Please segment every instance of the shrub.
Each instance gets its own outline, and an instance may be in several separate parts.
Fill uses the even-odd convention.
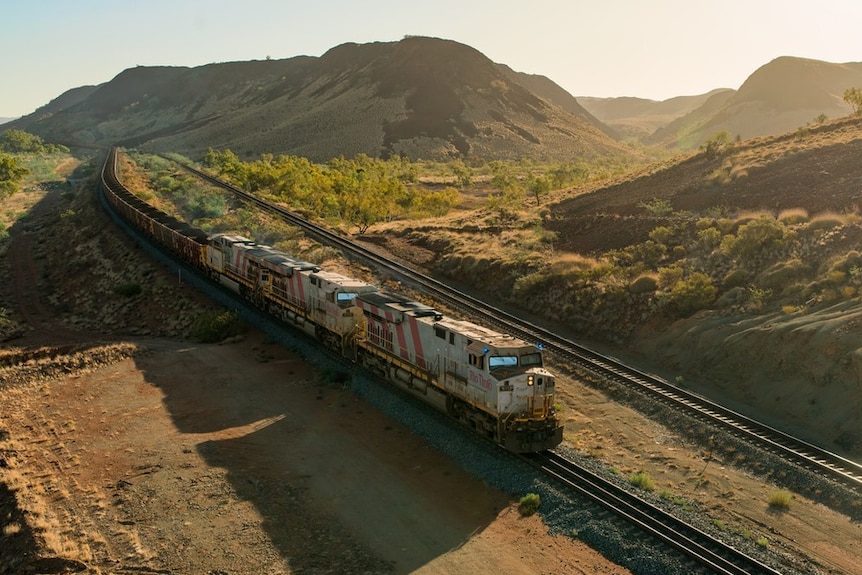
[[[517,278],[514,283],[513,290],[513,294],[517,296],[528,297],[543,291],[548,282],[549,278],[546,271],[538,271]]]
[[[127,297],[133,297],[140,294],[142,292],[142,288],[140,284],[134,283],[127,283],[115,287],[113,290],[115,294]]]
[[[828,268],[827,274],[837,271],[852,277],[858,277],[860,268],[862,270],[862,254],[854,249],[827,262]]]
[[[623,252],[629,255],[633,263],[640,262],[652,268],[656,267],[664,258],[667,252],[667,249],[664,244],[652,240],[648,240],[639,244],[635,244],[624,248]]]
[[[730,133],[726,130],[717,133],[713,135],[701,146],[701,150],[706,154],[707,158],[712,159],[719,157],[733,148],[733,142]]]
[[[638,207],[645,209],[650,215],[657,216],[665,216],[671,214],[674,210],[674,209],[670,200],[665,198],[654,198],[648,202],[639,202]]]
[[[676,282],[671,290],[670,299],[670,304],[682,314],[690,314],[711,304],[715,299],[718,290],[713,284],[708,275],[700,272],[694,272],[688,278]]]
[[[540,495],[533,493],[528,493],[520,499],[518,510],[522,517],[529,516],[535,514],[541,502]]]
[[[722,280],[724,287],[728,289],[742,286],[750,282],[750,272],[740,268],[736,268],[727,273],[727,275]]]
[[[659,275],[658,282],[660,287],[667,289],[672,288],[677,282],[681,281],[684,273],[684,269],[677,265],[665,267],[658,269]]]
[[[645,491],[652,492],[655,488],[655,481],[645,472],[638,472],[631,475],[629,479],[630,484]]]
[[[770,495],[769,502],[769,507],[775,509],[785,510],[789,509],[792,498],[792,494],[786,490],[777,490]]]
[[[0,328],[8,326],[14,322],[9,317],[8,311],[4,308],[0,308]]]
[[[725,236],[721,243],[721,251],[732,258],[747,259],[756,255],[766,248],[782,244],[792,233],[781,223],[771,217],[761,217],[740,226],[736,236]]]
[[[768,300],[772,297],[773,293],[771,289],[766,289],[754,286],[749,286],[747,290],[748,292],[748,300],[752,307],[752,309],[762,309],[764,302]]]
[[[806,227],[807,230],[814,231],[822,231],[831,229],[842,226],[846,223],[846,218],[840,214],[830,212],[826,212],[817,215],[812,218]]]
[[[665,226],[658,226],[652,230],[649,234],[650,239],[657,243],[666,245],[670,242],[673,237],[673,231],[669,228]]]
[[[796,258],[777,263],[763,272],[756,278],[755,282],[757,286],[765,289],[776,290],[786,287],[803,278],[805,274],[809,271],[808,267],[801,259]]]
[[[227,338],[241,333],[243,326],[242,321],[238,314],[234,312],[216,310],[208,312],[198,317],[192,326],[190,334],[192,338],[203,343],[213,343],[221,341]]]
[[[706,251],[711,251],[720,245],[722,236],[720,230],[710,227],[698,231],[697,236],[699,245]]]
[[[850,87],[852,88],[847,88],[843,94],[843,100],[853,107],[855,115],[862,115],[862,88],[856,87]]]
[[[655,292],[658,288],[658,279],[653,275],[641,275],[634,280],[630,285],[629,288],[632,293],[639,294]]]

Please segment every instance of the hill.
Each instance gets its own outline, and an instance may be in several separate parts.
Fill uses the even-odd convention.
[[[690,113],[699,108],[715,95],[721,94],[729,97],[734,91],[727,89],[717,89],[704,94],[692,96],[681,96],[661,101],[632,97],[601,98],[591,97],[578,97],[576,101],[591,114],[622,136],[644,139],[671,122]]]
[[[712,97],[701,107],[674,121],[643,140],[644,144],[691,149],[702,144],[717,132],[726,131],[743,139],[787,132],[806,126],[822,115],[828,118],[840,117],[852,112],[852,107],[842,100],[846,88],[862,86],[862,63],[849,63],[839,64],[794,57],[779,57],[756,70],[735,93]]]
[[[516,72],[502,64],[498,64],[505,72],[511,75],[513,79],[534,93],[569,113],[586,121],[613,138],[619,138],[619,134],[587,109],[574,97],[557,84],[545,76]]]
[[[478,157],[492,159],[529,157],[540,160],[628,156],[632,153],[614,141],[588,113],[569,100],[567,110],[532,92],[510,69],[495,64],[473,48],[445,39],[410,37],[395,43],[343,44],[318,57],[299,57],[283,60],[222,63],[193,68],[173,67],[139,67],[127,70],[80,98],[60,107],[59,98],[46,109],[13,122],[13,126],[52,141],[72,141],[140,147],[152,151],[171,151],[198,158],[208,147],[230,148],[245,159],[265,153],[299,155],[318,161],[364,153],[372,156],[441,159]]]

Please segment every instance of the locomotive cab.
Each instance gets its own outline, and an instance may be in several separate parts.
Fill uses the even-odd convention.
[[[554,378],[550,372],[544,369],[542,351],[539,347],[524,345],[509,347],[481,346],[480,341],[468,346],[469,360],[472,368],[488,374],[493,381],[496,388],[496,405],[499,413],[517,417],[546,418],[553,415]]]
[[[332,272],[319,271],[308,275],[305,292],[313,322],[319,327],[318,338],[337,350],[348,344],[349,339],[355,335],[360,326],[364,325],[362,311],[355,302],[359,294],[377,292],[376,286]]]
[[[515,339],[507,346],[484,345],[480,342],[473,342],[468,348],[471,370],[478,370],[482,375],[471,376],[471,381],[482,381],[486,374],[491,385],[486,388],[489,398],[493,396],[499,423],[499,437],[506,448],[516,452],[535,451],[551,448],[561,443],[563,427],[556,418],[554,405],[555,377],[545,368],[541,346],[532,346]]]

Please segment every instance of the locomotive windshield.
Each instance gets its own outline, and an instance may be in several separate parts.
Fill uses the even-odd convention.
[[[489,356],[489,368],[492,370],[496,368],[513,367],[518,366],[518,360],[517,356],[511,355],[505,356]]]
[[[346,307],[350,305],[357,296],[358,294],[354,292],[337,292],[336,296],[338,305],[341,307]]]
[[[539,351],[534,353],[528,353],[520,356],[514,355],[493,355],[488,357],[488,365],[490,370],[505,368],[523,367],[538,366],[542,366],[542,356]]]

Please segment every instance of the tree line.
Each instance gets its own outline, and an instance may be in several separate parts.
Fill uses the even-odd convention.
[[[19,154],[49,154],[70,151],[64,146],[46,143],[39,137],[21,130],[10,129],[0,133],[0,199],[10,196],[17,191],[20,183],[30,172],[15,156]]]
[[[323,164],[314,164],[305,157],[265,154],[257,161],[243,162],[229,149],[222,151],[208,149],[202,160],[203,165],[248,191],[264,194],[295,209],[308,212],[329,221],[343,222],[356,227],[361,234],[375,223],[402,217],[429,217],[446,215],[460,200],[460,194],[456,188],[447,186],[439,190],[410,185],[416,182],[416,168],[408,160],[400,158],[383,160],[360,154],[351,159],[335,158]]]

